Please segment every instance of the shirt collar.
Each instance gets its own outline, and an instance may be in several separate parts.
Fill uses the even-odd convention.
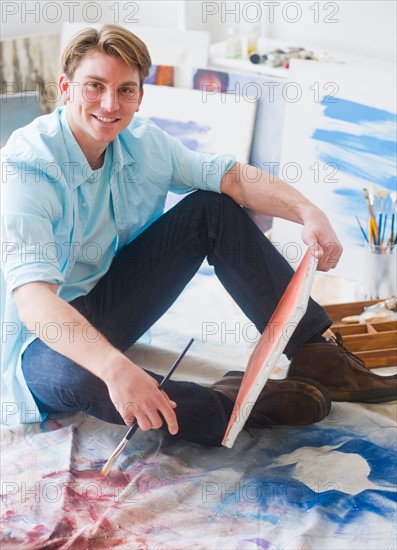
[[[66,108],[63,108],[60,117],[60,122],[66,148],[68,160],[70,164],[69,171],[69,180],[72,184],[72,188],[75,189],[91,177],[94,172],[91,168],[86,158],[72,132],[66,114]]]
[[[60,122],[66,148],[68,160],[70,164],[69,177],[74,190],[87,180],[93,173],[93,172],[86,158],[72,132],[66,114],[66,107],[61,109]],[[129,151],[122,147],[119,136],[112,142],[113,148],[113,154],[112,163],[117,171],[121,170],[123,166],[130,164],[134,164],[136,161]]]
[[[122,147],[121,141],[119,137],[123,135],[124,132],[131,132],[131,128],[129,127],[123,131],[113,142],[113,161],[115,164],[115,170],[117,171],[121,170],[123,166],[136,163],[135,159],[130,153],[128,148],[124,146]]]

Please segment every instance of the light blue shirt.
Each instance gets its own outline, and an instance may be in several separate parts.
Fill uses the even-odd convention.
[[[146,118],[135,115],[130,125],[107,148],[103,169],[92,171],[69,127],[64,108],[59,108],[52,113],[38,118],[27,126],[14,132],[2,152],[2,211],[1,308],[2,334],[1,366],[2,378],[1,391],[2,409],[1,422],[11,425],[39,421],[41,416],[24,379],[21,367],[21,354],[37,336],[21,323],[11,291],[19,286],[30,282],[41,281],[58,284],[58,295],[67,301],[88,293],[108,270],[117,251],[130,242],[163,213],[167,192],[185,193],[198,189],[220,192],[220,182],[223,175],[234,164],[234,157],[226,155],[210,155],[189,150]]]

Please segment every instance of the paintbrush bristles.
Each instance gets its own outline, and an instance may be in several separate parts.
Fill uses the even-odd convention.
[[[369,229],[368,234],[368,241],[370,245],[379,247],[382,253],[387,252],[389,248],[393,248],[397,242],[394,233],[395,216],[396,192],[389,193],[388,189],[382,188],[375,189],[370,192],[366,188],[362,188],[363,194],[368,207],[369,217],[368,225]],[[365,238],[366,236],[361,226],[360,228]],[[390,203],[391,201],[391,216],[389,214]],[[377,209],[379,214],[377,221],[376,214]],[[388,237],[390,229],[390,237]],[[376,196],[377,201],[374,200]]]
[[[117,459],[121,453],[128,442],[128,440],[124,438],[119,444],[107,462],[103,467],[100,472],[100,476],[105,477],[106,477],[109,472],[112,468]]]
[[[384,229],[382,225],[382,221],[384,225],[385,224],[384,215],[384,203],[388,196],[388,192],[387,190],[382,188],[378,188],[376,191],[376,195],[378,198],[380,203],[379,208],[379,212],[378,232],[378,236],[377,245],[381,246],[382,240],[382,234],[384,233]]]
[[[108,461],[102,469],[100,475],[104,477],[110,470],[118,457],[126,445],[138,428],[138,424],[136,420],[129,429],[126,435],[111,456]],[[194,338],[191,338],[190,341],[171,367],[159,385],[158,389],[160,390],[164,389],[165,386],[180,363],[190,347],[194,341]]]
[[[380,212],[383,213],[383,206],[384,202],[387,198],[389,194],[388,190],[383,188],[378,188],[376,191],[376,195],[380,201]]]
[[[374,217],[373,205],[371,203],[368,190],[366,189],[368,188],[363,188],[362,190],[368,207],[369,213],[371,217]]]

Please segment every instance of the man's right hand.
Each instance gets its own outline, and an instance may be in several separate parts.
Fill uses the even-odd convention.
[[[163,423],[162,415],[168,427],[169,432],[174,436],[178,431],[178,424],[175,412],[176,403],[170,400],[168,396],[163,390],[159,390],[157,381],[127,358],[118,356],[117,363],[111,366],[103,378],[108,387],[110,398],[127,425],[131,425],[136,420],[141,430],[159,429]]]
[[[171,434],[176,434],[179,428],[174,410],[176,405],[163,390],[159,390],[157,381],[136,365],[107,341],[105,337],[99,333],[95,341],[88,341],[85,335],[90,323],[75,309],[57,295],[57,286],[46,282],[34,282],[19,287],[13,292],[20,318],[30,330],[35,331],[51,322],[66,330],[60,330],[60,337],[56,341],[46,339],[45,331],[38,330],[37,335],[51,348],[74,361],[100,378],[106,383],[112,400],[128,426],[136,419],[141,429],[146,430],[160,428],[163,422],[160,413],[166,422]],[[74,328],[72,342],[70,336],[69,327]]]

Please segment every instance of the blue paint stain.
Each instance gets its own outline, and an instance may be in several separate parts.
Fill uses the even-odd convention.
[[[250,474],[219,489],[218,499],[213,509],[214,515],[225,515],[231,518],[254,520],[283,526],[289,518],[297,518],[305,514],[315,514],[319,521],[335,524],[336,533],[343,533],[346,526],[359,525],[368,514],[381,517],[386,521],[391,522],[395,521],[395,504],[397,496],[394,484],[397,480],[397,474],[395,470],[395,450],[391,447],[387,448],[357,436],[350,431],[336,425],[328,427],[293,429],[289,430],[272,428],[272,445],[267,441],[256,456],[255,465],[250,466]],[[302,447],[322,447],[327,445],[337,447],[334,451],[349,454],[357,454],[367,461],[370,468],[369,479],[382,488],[366,489],[355,495],[339,491],[338,481],[320,480],[309,486],[293,477],[295,472],[295,464],[276,467],[271,463],[281,454],[291,453]],[[267,548],[265,539],[248,538],[244,541],[255,543],[260,548]]]
[[[351,432],[341,429],[336,430],[323,428],[319,431],[305,430],[291,431],[281,444],[281,450],[275,441],[274,449],[264,449],[269,463],[281,453],[291,453],[303,446],[320,447],[326,445],[335,446],[338,452],[357,454],[366,460],[370,468],[369,480],[376,484],[380,485],[383,489],[365,490],[356,495],[351,495],[338,490],[337,482],[324,484],[320,482],[309,487],[293,477],[295,465],[291,464],[274,468],[264,469],[263,465],[255,470],[254,476],[247,482],[255,484],[257,492],[251,491],[260,507],[268,510],[275,504],[285,510],[297,510],[304,512],[315,509],[332,521],[339,524],[348,524],[359,519],[361,515],[368,512],[391,519],[395,513],[394,501],[397,497],[395,486],[397,482],[397,473],[395,467],[395,450],[386,448],[363,439],[352,439]]]
[[[346,132],[344,127],[339,130],[333,124],[333,129],[321,128],[315,130],[311,137],[319,143],[318,159],[326,163],[336,163],[339,172],[351,175],[365,184],[369,183],[384,187],[389,190],[394,191],[397,185],[395,166],[396,142],[396,129],[397,115],[392,112],[341,98],[334,102],[330,102],[330,97],[326,95],[321,102],[324,107],[325,123],[328,119],[356,125],[358,131],[353,133]]]
[[[356,521],[365,513],[371,513],[393,521],[395,518],[395,507],[393,504],[395,497],[394,492],[366,490],[356,495],[345,495],[342,493],[336,494],[337,497],[331,501],[324,501],[320,504],[324,506],[323,511],[328,520],[332,521],[342,526],[350,524]]]
[[[262,538],[253,538],[251,539],[243,539],[242,543],[243,542],[251,542],[257,545],[258,548],[261,548],[266,549],[270,548],[270,542]]]
[[[249,504],[264,512],[257,512],[256,517],[260,515],[262,519],[277,525],[282,519],[273,512],[277,510],[282,510],[286,513],[291,512],[307,512],[314,510],[336,524],[345,525],[357,520],[366,513],[371,513],[389,519],[393,519],[395,512],[396,493],[394,489],[390,491],[384,490],[364,490],[356,495],[351,495],[335,489],[337,483],[328,482],[329,489],[324,486],[312,488],[297,480],[289,478],[287,472],[284,476],[264,479],[252,478],[246,480],[246,486],[256,486],[256,491],[251,490],[250,498],[241,498],[243,491],[236,503],[244,506],[243,511]],[[232,500],[235,505],[237,494],[233,494],[218,510],[218,514],[221,507],[224,514],[232,512]],[[255,517],[246,510],[242,513],[247,517]]]
[[[362,191],[357,189],[349,188],[339,188],[334,190],[335,194],[345,196],[350,198],[354,200],[358,200],[361,201],[363,197]]]
[[[367,182],[387,189],[391,191],[395,190],[397,186],[397,180],[396,176],[391,176],[385,173],[382,169],[382,163],[385,158],[379,157],[378,161],[374,163],[373,169],[370,171],[365,167],[360,164],[360,159],[358,156],[350,161],[344,160],[335,154],[329,154],[327,150],[319,152],[318,159],[327,164],[336,163],[338,167],[338,171],[343,172],[363,181],[363,187],[367,186]]]
[[[324,113],[326,117],[356,124],[362,124],[367,122],[384,123],[391,123],[395,124],[397,119],[397,115],[391,112],[341,98],[337,101],[329,96],[325,96],[321,102],[321,104],[326,106]]]
[[[361,189],[347,188],[338,188],[333,191],[337,199],[335,208],[340,216],[345,216],[346,222],[342,233],[353,242],[357,243],[360,246],[364,248],[365,240],[356,221],[351,219],[352,213],[352,209],[354,209],[354,215],[356,215],[360,221],[362,226],[368,237],[368,209],[363,197]]]
[[[397,470],[395,466],[395,458],[396,454],[394,449],[387,449],[365,440],[360,439],[358,440],[350,440],[340,447],[339,446],[338,451],[348,453],[356,453],[365,459],[368,463],[371,469],[369,479],[376,484],[385,486],[397,484]]]
[[[324,429],[324,426],[319,427],[311,426],[308,428],[303,427],[298,430],[294,429],[288,430],[286,438],[286,429],[273,427],[271,432],[273,444],[271,448],[264,448],[263,451],[266,455],[263,460],[267,463],[271,463],[273,459],[275,459],[281,454],[291,453],[301,447],[321,447],[325,445],[333,446],[337,446],[348,441],[351,437],[351,432],[338,427],[337,431],[330,429]]]
[[[203,150],[202,142],[206,135],[210,131],[210,126],[193,121],[184,122],[176,120],[154,117],[150,117],[151,120],[163,130],[172,136],[178,139],[187,147],[192,150],[197,151]]]
[[[313,139],[334,145],[341,148],[345,151],[356,151],[362,153],[367,153],[384,157],[390,156],[392,158],[396,151],[396,142],[389,140],[381,139],[373,136],[361,135],[352,135],[345,132],[325,130],[316,130],[313,135]]]

